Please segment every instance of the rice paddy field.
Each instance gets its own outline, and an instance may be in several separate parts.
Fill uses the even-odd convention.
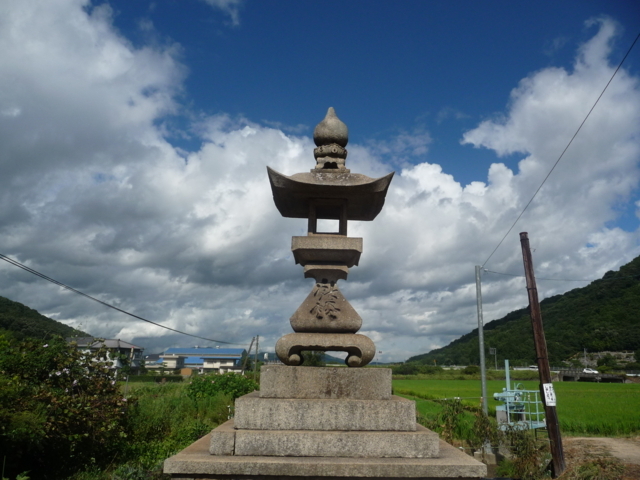
[[[576,382],[555,382],[554,387],[556,393],[558,418],[563,435],[621,436],[638,435],[640,431],[640,384],[627,384]],[[418,412],[427,416],[438,412],[442,406],[430,400],[460,397],[463,403],[471,405],[480,405],[481,383],[476,380],[393,380],[394,393],[416,399]],[[493,399],[493,394],[501,391],[507,385],[501,380],[487,381],[490,414],[495,414],[495,406],[502,404]],[[538,381],[518,381],[511,384],[520,384],[524,390],[538,390]]]

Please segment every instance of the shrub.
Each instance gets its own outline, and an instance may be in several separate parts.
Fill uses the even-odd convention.
[[[12,476],[28,469],[35,478],[61,478],[83,464],[107,465],[125,440],[127,400],[123,398],[110,373],[105,350],[94,353],[83,353],[57,336],[46,343],[33,339],[3,343],[0,347],[0,442],[0,449],[7,457],[6,473]]]
[[[417,364],[403,364],[392,368],[393,375],[414,375],[419,373],[419,369]]]
[[[245,376],[239,374],[229,373],[209,375],[192,378],[190,385],[187,388],[187,394],[190,398],[195,399],[210,396],[214,396],[220,393],[231,396],[233,400],[258,389],[259,387],[257,383]]]
[[[441,373],[445,370],[441,367],[433,365],[424,365],[413,363],[408,363],[393,367],[392,370],[393,375],[401,375],[434,374]]]
[[[163,383],[163,381],[166,383],[179,383],[183,381],[183,377],[180,375],[132,375],[128,377],[130,383]]]
[[[479,373],[480,372],[480,368],[478,366],[474,365],[469,365],[463,369],[463,373],[467,375],[474,375]]]

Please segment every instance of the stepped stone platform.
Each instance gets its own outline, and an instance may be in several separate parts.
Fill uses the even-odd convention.
[[[403,431],[407,432],[416,430],[415,402],[400,397],[394,396],[387,400],[335,399],[283,399],[261,398],[258,391],[237,399],[235,406],[235,428],[255,430],[314,430],[361,431]]]
[[[326,480],[330,479],[343,480],[350,478],[383,480],[418,479],[442,480],[447,479],[470,480],[486,476],[486,466],[454,447],[442,441],[439,442],[439,456],[435,458],[361,458],[327,457],[218,456],[210,455],[209,450],[211,434],[205,436],[181,452],[165,461],[164,472],[171,475],[172,480],[201,480],[208,479],[231,480]]]
[[[174,479],[277,480],[305,480],[348,477],[385,479],[422,478],[443,479],[447,478],[476,479],[486,475],[486,466],[455,448],[441,441],[436,434],[416,423],[414,402],[391,395],[391,370],[384,369],[313,368],[312,367],[264,366],[261,375],[261,390],[236,399],[235,417],[219,427],[183,451],[165,461],[164,471]]]

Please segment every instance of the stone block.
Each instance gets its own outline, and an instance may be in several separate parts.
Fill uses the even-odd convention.
[[[437,434],[419,425],[415,432],[310,431],[292,430],[236,430],[234,455],[239,456],[337,457],[364,458],[429,458],[438,456],[439,439]]]
[[[439,447],[439,456],[435,458],[355,458],[333,457],[266,457],[214,456],[209,454],[209,448],[211,435],[207,435],[164,462],[164,473],[171,475],[171,479],[210,479],[223,477],[228,480],[272,480],[276,477],[289,477],[293,480],[315,479],[330,477],[334,480],[347,480],[351,478],[386,480],[416,478],[471,480],[484,478],[487,473],[487,466],[441,440]]]
[[[237,399],[235,403],[235,428],[255,430],[324,430],[379,431],[416,431],[415,402],[394,395],[388,400],[334,399],[289,399],[261,398],[259,392],[254,392]]]
[[[304,398],[309,399],[318,398],[389,400],[391,396],[391,370],[386,368],[359,368],[355,369],[334,367],[301,367],[278,365],[263,365],[261,369],[261,377],[260,398]]]
[[[309,294],[290,319],[291,326],[295,332],[328,333],[356,333],[362,325],[362,319],[343,295],[335,283],[325,282],[321,284],[319,280],[314,286]]]
[[[212,431],[211,434],[210,446],[209,450],[211,455],[233,455],[235,447],[235,429],[233,420],[229,420]]]
[[[336,235],[312,235],[310,236],[296,236],[292,237],[292,250],[296,264],[302,265],[323,263],[344,265],[350,268],[358,264],[362,251],[363,239]]]

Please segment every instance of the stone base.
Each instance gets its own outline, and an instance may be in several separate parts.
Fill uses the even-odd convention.
[[[376,368],[358,369],[331,367],[301,367],[278,365],[263,365],[261,369],[260,382],[260,398],[303,399],[352,399],[387,400],[391,398],[391,369],[385,368]]]
[[[259,392],[254,392],[237,399],[235,403],[235,429],[264,430],[371,431],[416,431],[415,402],[394,395],[388,400],[334,399],[289,399],[261,398]]]
[[[212,431],[210,450],[211,455],[260,456],[315,457],[393,458],[429,458],[438,456],[439,437],[435,433],[419,425],[415,431],[326,431],[292,430],[238,430],[234,428],[234,420],[230,420]]]
[[[164,464],[164,472],[176,480],[218,479],[233,480],[275,480],[275,477],[287,477],[287,480],[323,480],[329,477],[345,480],[349,477],[356,477],[364,479],[390,480],[412,478],[449,479],[468,480],[481,478],[487,475],[487,466],[440,440],[438,458],[419,459],[395,458],[347,458],[325,457],[273,457],[251,456],[214,456],[209,453],[211,438],[210,433],[176,455],[166,460]]]

